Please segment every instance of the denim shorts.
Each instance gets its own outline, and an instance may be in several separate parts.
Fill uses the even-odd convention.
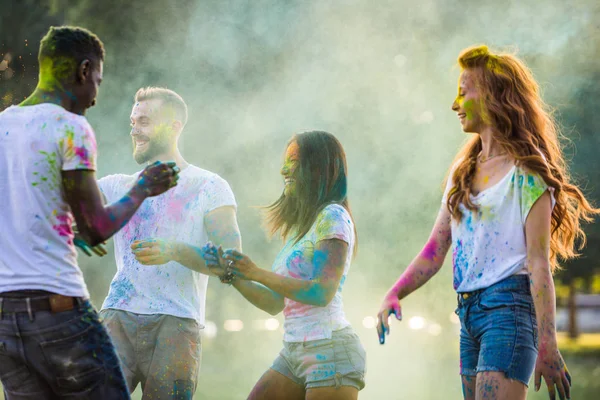
[[[271,368],[307,389],[323,387],[330,387],[351,386],[360,390],[365,387],[366,353],[358,336],[350,326],[333,332],[331,339],[324,339],[302,342],[284,342],[284,347],[274,362]]]
[[[534,369],[538,351],[537,334],[537,326],[534,306],[530,290],[529,277],[525,275],[514,275],[487,288],[470,293],[466,296],[458,294],[458,307],[456,311],[461,323],[460,340],[460,374],[467,376],[476,376],[477,372],[490,371],[504,372],[507,378],[520,381],[527,386]]]

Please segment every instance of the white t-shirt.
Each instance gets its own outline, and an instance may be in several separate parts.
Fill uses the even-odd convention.
[[[236,206],[235,198],[227,182],[216,174],[191,165],[181,171],[178,186],[158,196],[147,198],[131,219],[114,237],[117,272],[111,283],[108,295],[103,304],[102,309],[118,309],[141,314],[166,314],[178,317],[194,319],[203,327],[205,319],[205,304],[208,276],[192,270],[174,261],[158,266],[141,265],[135,258],[130,246],[135,240],[158,239],[183,242],[201,248],[208,240],[204,222],[205,215],[214,209],[224,206]],[[129,191],[137,179],[140,172],[133,175],[110,175],[99,180],[98,184],[109,204],[117,201]]]
[[[338,239],[348,243],[348,252],[341,281],[333,299],[327,306],[321,307],[300,303],[285,297],[285,306],[283,311],[285,319],[284,326],[284,342],[302,342],[332,337],[332,331],[340,330],[350,325],[344,314],[342,298],[342,289],[351,264],[355,239],[353,223],[349,213],[343,206],[336,204],[329,204],[318,215],[314,223],[306,235],[302,237],[298,243],[294,244],[294,239],[289,239],[275,260],[271,270],[277,274],[298,279],[311,280],[318,278],[320,271],[316,271],[313,258],[316,245],[319,241],[329,239]]]
[[[96,144],[94,132],[85,117],[67,111],[58,105],[44,103],[32,106],[11,106],[0,114],[0,217],[2,233],[0,237],[0,292],[29,289],[44,290],[68,296],[89,297],[82,273],[77,264],[77,255],[73,242],[72,226],[74,219],[63,193],[61,171],[74,170],[96,170]]]
[[[477,211],[470,211],[462,204],[458,205],[463,215],[462,219],[459,223],[453,218],[451,223],[453,266],[453,287],[458,292],[468,292],[488,287],[506,278],[516,274],[527,274],[526,260],[527,256],[525,229],[526,218],[535,202],[549,189],[552,197],[552,208],[555,203],[552,190],[538,174],[529,172],[518,166],[513,166],[507,174],[496,184],[482,191],[476,196],[471,195],[471,201],[479,207]],[[451,174],[441,203],[446,205],[448,192],[452,187]]]

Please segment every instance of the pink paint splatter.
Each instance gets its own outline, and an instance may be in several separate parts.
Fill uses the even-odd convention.
[[[54,225],[53,224],[53,228],[60,236],[68,238],[68,244],[73,244],[72,240],[73,234],[71,226],[71,218],[67,215],[57,215],[56,218],[59,223]]]
[[[423,249],[421,253],[422,256],[427,259],[433,261],[437,256],[437,248],[438,248],[436,240],[432,238],[427,243]]]

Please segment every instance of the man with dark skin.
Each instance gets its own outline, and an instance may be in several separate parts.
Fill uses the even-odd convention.
[[[177,184],[179,170],[174,163],[155,162],[144,170],[128,192],[119,200],[108,206],[104,205],[96,181],[96,145],[94,133],[84,116],[86,110],[93,105],[102,79],[104,53],[103,44],[94,33],[76,27],[52,27],[41,42],[39,54],[40,75],[35,92],[18,106],[11,106],[0,114],[1,137],[0,142],[0,219],[2,223],[0,262],[0,376],[6,399],[52,399],[70,396],[89,399],[129,399],[129,394],[114,348],[89,299],[89,295],[76,259],[73,221],[77,223],[79,239],[92,247],[106,240],[126,224],[146,198],[161,194]]]

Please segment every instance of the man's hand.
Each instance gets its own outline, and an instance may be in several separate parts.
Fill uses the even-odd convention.
[[[138,240],[133,242],[131,248],[136,259],[140,264],[147,265],[162,265],[174,260],[176,249],[172,242],[167,241],[160,239],[147,239],[145,240]]]
[[[107,254],[107,249],[103,246],[107,243],[105,242],[96,246],[92,247],[83,239],[77,229],[77,227],[75,224],[71,227],[74,233],[74,237],[73,241],[75,246],[82,250],[89,258],[92,254],[96,254],[97,256],[102,257]]]

